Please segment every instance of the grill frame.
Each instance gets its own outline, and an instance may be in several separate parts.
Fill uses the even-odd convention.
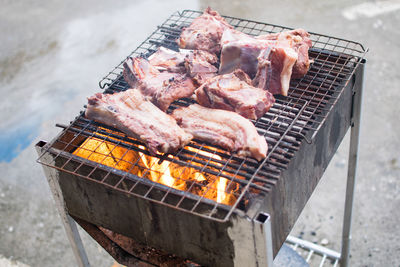
[[[90,216],[91,209],[90,201],[96,200],[96,196],[90,194],[86,203],[77,203],[76,200],[83,196],[81,200],[85,200],[85,193],[96,193],[89,188],[95,185],[90,179],[83,179],[78,173],[55,167],[54,155],[61,155],[60,151],[54,150],[51,144],[64,133],[65,129],[50,143],[39,149],[39,161],[60,183],[62,194],[64,196],[67,212],[76,217],[101,226],[114,230],[118,233],[125,234],[155,247],[170,248],[169,253],[176,253],[185,258],[190,258],[201,264],[229,264],[236,263],[238,252],[248,250],[250,255],[255,255],[258,249],[250,250],[249,245],[257,241],[260,234],[252,221],[262,212],[271,213],[273,247],[275,256],[314,189],[347,130],[352,123],[354,93],[362,91],[363,56],[358,58],[347,77],[336,89],[326,106],[322,107],[317,102],[315,111],[318,115],[309,121],[311,125],[301,128],[300,132],[291,133],[299,145],[293,152],[293,156],[286,167],[281,169],[280,177],[272,184],[274,189],[265,194],[259,194],[249,205],[247,210],[235,209],[226,220],[216,220],[202,216],[195,216],[190,212],[181,212],[184,210],[172,209],[164,203],[160,204],[151,199],[139,198],[132,199],[119,190],[108,190],[104,185],[97,183],[97,189],[103,190],[104,195],[110,194],[119,197],[121,201],[129,200],[143,203],[143,209],[157,216],[169,210],[171,214],[166,218],[161,218],[156,222],[147,219],[146,223],[158,227],[171,220],[178,218],[184,222],[193,222],[198,230],[200,225],[211,231],[208,235],[209,240],[224,238],[228,253],[222,255],[220,251],[211,252],[206,242],[197,239],[198,235],[194,234],[190,223],[184,225],[183,233],[174,231],[162,233],[181,238],[187,234],[198,247],[178,248],[174,247],[175,239],[166,240],[167,245],[148,240],[146,236],[140,236],[141,233],[133,233],[126,229],[117,228],[122,222],[117,219],[112,222],[105,220],[107,214],[95,207],[95,213],[100,214],[95,218]],[[309,102],[304,106],[303,113],[299,117],[312,112],[313,106]],[[78,183],[77,192],[71,191],[71,179]],[[86,166],[91,162],[78,157],[77,162]],[[299,193],[300,189],[294,191],[289,187],[304,186],[305,192]],[[325,140],[331,129],[337,129],[329,139],[329,145]],[[110,168],[110,174],[122,176],[120,171]],[[129,228],[138,224],[123,222],[124,226]],[[311,166],[318,159],[318,168],[312,170]],[[107,207],[118,208],[115,203],[107,203]],[[253,236],[240,236],[239,229],[246,235],[253,233]],[[289,177],[296,177],[297,181],[293,184]],[[295,167],[305,168],[298,173]],[[162,190],[164,186],[157,184],[157,188]],[[322,58],[327,56],[325,52],[321,51]],[[98,169],[108,168],[99,164]],[[279,207],[286,213],[279,214]],[[200,235],[207,234],[203,230]],[[238,242],[239,236],[244,238]],[[217,233],[210,229],[216,229]],[[120,215],[125,211],[121,210]],[[337,38],[327,37],[337,40]],[[294,98],[289,96],[289,100]],[[233,235],[231,231],[236,231]]]
[[[236,196],[237,200],[230,208],[222,204],[215,202],[207,215],[202,212],[194,211],[201,201],[207,202],[204,197],[198,198],[189,193],[182,197],[181,203],[185,198],[198,200],[192,209],[181,209],[178,204],[173,207],[201,216],[222,222],[226,222],[251,188],[268,194],[279,179],[281,171],[286,169],[303,140],[311,144],[327,116],[346,86],[366,51],[361,44],[346,40],[312,33],[313,47],[310,51],[310,56],[314,61],[308,74],[300,80],[292,81],[288,97],[278,98],[276,103],[264,117],[254,122],[260,134],[264,134],[269,144],[269,151],[266,159],[259,163],[251,159],[241,159],[235,156],[217,149],[204,149],[205,144],[200,142],[191,143],[192,147],[223,156],[223,161],[219,162],[213,159],[200,157],[202,166],[191,164],[194,159],[198,161],[198,154],[184,149],[179,150],[172,160],[165,156],[157,156],[161,161],[165,160],[194,168],[206,173],[224,177],[226,171],[231,175],[225,177],[232,182],[241,186],[240,195]],[[180,29],[202,12],[186,10],[173,14],[135,50],[129,56],[140,56],[147,57],[153,53],[160,44],[172,49],[178,48],[171,39],[178,37]],[[113,130],[117,130],[102,124],[87,120],[82,113],[68,126],[64,128],[64,132],[72,131],[87,137],[92,136],[148,155],[148,151],[138,148],[141,143],[125,136],[120,136],[115,139],[116,135],[110,135],[106,132]],[[223,16],[237,29],[253,35],[264,33],[275,32],[292,29],[286,27]],[[122,61],[119,65],[99,82],[100,87],[105,89],[105,93],[112,93],[124,90],[128,88],[122,77]],[[49,144],[48,149],[39,157],[38,162],[50,166],[54,164],[40,160],[43,154],[50,152],[50,148],[62,139],[62,134]],[[172,108],[193,103],[190,99],[176,101]],[[122,177],[138,182],[140,177],[125,173]],[[151,185],[149,191],[143,195],[134,194],[152,201],[156,201],[148,196],[153,187],[159,185]],[[177,190],[167,188],[164,200],[169,193],[180,194]],[[97,164],[94,168],[107,169],[110,174],[112,170],[101,164]],[[84,179],[95,180],[90,175],[80,175]],[[71,146],[71,142],[63,143],[64,149]],[[180,154],[185,154],[186,162],[181,161]],[[322,50],[331,46],[333,51]],[[122,181],[122,179],[114,186],[115,190]],[[320,83],[320,87],[315,89],[315,83]],[[243,165],[254,167],[241,169]],[[214,171],[223,164],[219,172]],[[71,155],[68,160],[76,160]],[[61,171],[65,171],[63,167],[57,167]],[[240,166],[235,169],[229,165]],[[343,50],[343,54],[338,54],[339,50]],[[306,90],[299,90],[306,85]],[[103,138],[103,133],[109,137]],[[236,178],[238,173],[241,179]],[[111,186],[103,181],[104,185]],[[347,45],[339,45],[343,42]],[[336,43],[335,47],[330,43]],[[176,25],[175,29],[170,27]],[[349,54],[351,52],[357,56]],[[221,212],[225,214],[221,217]]]

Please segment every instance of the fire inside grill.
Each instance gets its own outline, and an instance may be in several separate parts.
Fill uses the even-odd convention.
[[[238,184],[227,179],[206,173],[202,173],[193,168],[185,167],[179,165],[168,161],[164,161],[152,156],[145,155],[144,153],[124,148],[97,138],[88,138],[82,144],[73,154],[92,161],[136,175],[142,178],[146,179],[180,190],[186,191],[201,197],[207,198],[226,205],[232,205],[237,198]],[[220,156],[204,151],[189,147],[188,149],[203,156],[212,158],[222,160]],[[142,149],[146,149],[143,145],[138,147]]]
[[[268,140],[268,155],[261,163],[250,157],[240,157],[223,149],[197,140],[193,140],[174,154],[161,154],[151,155],[142,142],[128,136],[114,128],[84,117],[83,112],[68,126],[58,125],[66,130],[50,146],[48,152],[54,155],[53,162],[63,170],[69,169],[71,173],[90,180],[143,198],[170,205],[176,208],[219,221],[226,221],[236,208],[244,210],[253,196],[269,192],[278,179],[280,171],[286,166],[293,154],[299,147],[300,141],[309,113],[305,110],[307,102],[300,99],[295,101],[291,99],[285,100],[277,99],[273,107],[261,118],[254,122],[259,134]],[[172,108],[189,105],[194,100],[188,99],[182,99],[173,103]],[[86,165],[79,162],[78,158],[95,167],[88,171],[84,170]],[[115,170],[122,171],[119,178],[110,178]],[[67,167],[72,163],[77,165],[73,167]],[[57,151],[50,152],[54,147]]]

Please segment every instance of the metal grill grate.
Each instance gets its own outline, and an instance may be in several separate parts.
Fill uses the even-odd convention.
[[[127,193],[218,221],[226,221],[237,208],[244,210],[251,194],[267,194],[280,176],[281,170],[285,169],[303,140],[310,141],[323,123],[326,116],[350,78],[365,52],[360,44],[327,36],[312,34],[313,46],[310,52],[310,57],[314,62],[306,76],[299,80],[292,80],[288,97],[279,97],[268,113],[254,123],[260,135],[265,137],[269,145],[268,157],[260,163],[251,158],[240,158],[217,147],[194,140],[190,144],[173,155],[156,155],[157,160],[149,160],[147,151],[141,142],[129,137],[117,130],[103,124],[88,120],[81,114],[52,141],[48,145],[38,160],[42,164],[58,169]],[[177,49],[175,41],[183,27],[188,25],[202,12],[185,10],[181,13],[175,13],[135,50],[129,56],[149,56],[160,46]],[[256,35],[282,31],[290,28],[228,17],[224,18],[237,29],[249,34]],[[122,62],[100,82],[100,87],[105,89],[106,94],[127,90],[128,86],[121,74]],[[216,182],[220,177],[227,179],[225,191],[231,202],[215,201],[220,189],[216,188]],[[166,173],[167,168],[174,180],[172,187],[162,185],[154,178]],[[182,99],[173,103],[169,110],[192,103],[191,99]],[[188,172],[205,177],[188,181],[186,177]],[[89,142],[90,137],[94,145],[82,149],[83,142]],[[53,160],[49,163],[40,159],[45,155],[50,155]]]
[[[367,51],[361,44],[356,42],[310,32],[313,45],[309,52],[310,59],[314,61],[306,75],[300,79],[291,81],[288,98],[292,98],[296,101],[300,99],[309,102],[303,116],[307,116],[307,124],[305,127],[313,138],[326,117],[328,112],[335,103],[347,83]],[[141,56],[146,58],[156,51],[159,46],[163,46],[177,51],[178,47],[175,41],[179,36],[182,28],[190,25],[195,18],[203,13],[199,11],[185,10],[186,11],[173,13],[167,20],[136,49],[127,57]],[[227,16],[223,16],[235,29],[254,36],[264,34],[275,33],[294,29],[287,27],[242,19]],[[100,87],[109,92],[126,90],[127,86],[121,74],[124,60],[103,78],[99,83]]]

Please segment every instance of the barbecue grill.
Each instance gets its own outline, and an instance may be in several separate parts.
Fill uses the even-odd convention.
[[[129,256],[135,263],[139,260],[156,265],[162,258],[152,259],[147,256],[155,251],[164,255],[174,254],[180,259],[188,259],[201,265],[240,266],[244,264],[270,266],[316,186],[347,131],[351,126],[351,139],[343,237],[342,255],[333,257],[337,264],[340,257],[342,266],[346,266],[348,261],[351,215],[357,156],[362,84],[366,49],[359,43],[319,34],[311,33],[313,46],[308,53],[313,62],[306,76],[298,80],[291,80],[288,97],[278,97],[272,108],[260,119],[253,121],[260,135],[265,137],[269,146],[268,156],[260,162],[250,158],[239,157],[212,145],[195,140],[172,155],[150,155],[143,143],[130,137],[111,127],[85,118],[82,111],[69,125],[58,125],[63,131],[49,143],[42,141],[36,145],[39,156],[38,160],[43,166],[78,262],[83,266],[89,265],[74,222],[75,220],[123,264]],[[133,52],[129,56],[149,57],[160,45],[177,51],[176,41],[183,27],[187,26],[202,12],[187,10],[173,14]],[[251,35],[279,32],[291,28],[225,16],[226,21],[238,30]],[[105,93],[125,91],[128,87],[121,74],[122,62],[98,83]],[[140,247],[153,248],[147,253],[133,255],[109,245],[119,243],[104,233],[111,233]],[[181,99],[173,103],[169,110],[194,103],[193,99]]]

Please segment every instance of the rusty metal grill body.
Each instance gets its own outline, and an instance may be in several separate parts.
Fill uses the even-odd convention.
[[[80,113],[54,140],[40,148],[39,162],[58,179],[68,212],[77,217],[126,235],[155,247],[168,248],[170,253],[174,253],[202,264],[230,264],[237,258],[239,229],[247,235],[249,231],[254,233],[254,223],[247,223],[263,212],[270,214],[272,222],[272,235],[274,254],[278,251],[314,189],[351,123],[352,109],[352,97],[355,90],[360,90],[363,68],[363,57],[366,51],[360,44],[342,39],[311,33],[312,47],[309,54],[313,62],[307,75],[298,80],[291,80],[288,97],[279,97],[270,111],[254,123],[260,135],[265,137],[269,146],[268,156],[260,163],[251,158],[241,158],[219,148],[195,140],[173,155],[156,155],[160,160],[196,170],[200,172],[228,179],[228,185],[236,184],[240,189],[232,193],[236,200],[231,206],[218,203],[203,196],[165,186],[129,172],[120,170],[90,160],[90,156],[99,152],[88,150],[88,158],[82,158],[73,154],[87,138],[95,138],[103,144],[112,145],[108,156],[113,158],[115,165],[129,163],[132,169],[139,165],[140,157],[134,162],[127,162],[125,155],[131,151],[140,152],[139,155],[150,155],[141,142],[127,136],[116,129],[87,119]],[[189,25],[201,12],[185,10],[172,15],[129,56],[149,57],[160,45],[177,51],[176,41],[182,28]],[[283,31],[291,28],[228,17],[224,18],[237,29],[251,35],[257,35]],[[122,62],[99,83],[106,93],[125,91],[128,87],[121,74]],[[192,99],[182,99],[173,103],[169,110],[194,103]],[[115,147],[126,147],[126,152],[118,158],[112,152]],[[192,183],[189,189],[194,186],[204,187],[211,186]],[[151,171],[150,165],[144,173]],[[251,248],[248,253],[255,253]],[[185,177],[174,177],[178,180]]]

